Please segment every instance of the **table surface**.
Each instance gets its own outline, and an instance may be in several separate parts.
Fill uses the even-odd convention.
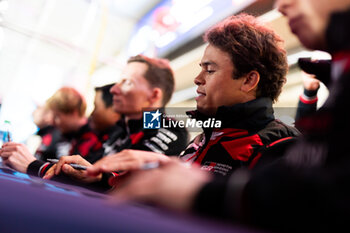
[[[130,203],[118,205],[112,203],[105,195],[97,193],[81,188],[51,181],[47,181],[36,177],[31,177],[25,174],[15,171],[0,164],[0,232],[24,232],[28,233],[33,232],[37,233],[44,232],[105,232],[185,232],[194,233],[199,232],[203,233],[210,232],[238,232],[243,233],[254,232],[241,227],[228,225],[210,220],[193,216],[177,214],[153,207]]]

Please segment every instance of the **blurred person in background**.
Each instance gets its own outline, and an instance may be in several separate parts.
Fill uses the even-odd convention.
[[[128,59],[127,64],[123,72],[121,81],[113,86],[110,91],[113,95],[113,106],[115,111],[123,114],[123,126],[130,135],[132,144],[131,149],[151,151],[167,155],[175,155],[181,152],[188,142],[188,134],[186,128],[176,127],[153,129],[143,129],[143,110],[152,111],[161,108],[160,112],[164,112],[164,108],[171,98],[175,87],[175,82],[173,72],[167,60],[147,57],[143,55],[137,55]]]
[[[47,161],[45,160],[49,158],[54,159],[58,158],[56,152],[57,144],[61,139],[61,134],[59,130],[54,126],[54,116],[52,110],[49,109],[46,104],[38,106],[33,113],[33,120],[38,128],[38,132],[35,134],[40,137],[40,143],[36,149],[34,153],[36,158],[40,160]],[[33,141],[34,143],[33,137],[32,137],[27,140],[28,148]]]
[[[116,195],[117,200],[136,200],[155,204],[180,211],[191,211],[205,215],[242,223],[276,232],[345,232],[349,231],[348,217],[350,212],[350,195],[348,186],[350,178],[350,160],[348,146],[348,135],[350,131],[349,120],[349,112],[346,107],[350,99],[350,32],[347,27],[350,20],[350,0],[276,0],[276,7],[288,18],[291,29],[298,37],[304,46],[310,49],[318,49],[332,53],[332,72],[330,84],[330,94],[324,106],[311,116],[305,117],[298,124],[304,127],[305,135],[299,138],[293,146],[289,148],[282,159],[269,166],[263,167],[252,173],[242,168],[226,179],[214,178],[197,168],[190,169],[185,167],[178,161],[162,161],[163,165],[158,169],[134,172],[120,187]]]
[[[164,113],[164,108],[171,98],[174,88],[174,81],[173,72],[167,61],[163,59],[151,58],[141,55],[130,57],[123,71],[121,81],[113,86],[110,91],[113,95],[113,107],[114,111],[122,114],[122,118],[117,124],[117,128],[104,145],[104,155],[109,155],[105,157],[113,157],[118,154],[118,158],[127,157],[125,161],[133,165],[137,161],[143,161],[145,157],[141,157],[136,156],[132,158],[128,157],[132,150],[157,152],[152,158],[163,158],[160,154],[171,155],[176,155],[185,149],[188,141],[188,134],[186,128],[176,127],[153,129],[143,129],[143,110],[150,111],[160,109]],[[86,171],[76,170],[67,164],[74,163],[86,166],[91,166],[91,163],[80,156],[63,156],[57,164],[48,171],[44,178],[49,179],[56,175],[60,174],[62,168],[64,174],[72,177],[76,180],[86,183],[91,183],[100,180],[108,185],[108,178],[117,175],[116,173],[99,174],[98,178],[92,177],[87,175]],[[115,153],[123,149],[132,149],[119,152]]]
[[[62,87],[49,98],[46,103],[48,108],[52,111],[54,120],[54,125],[62,134],[61,140],[56,144],[55,153],[54,155],[48,155],[49,158],[56,157],[58,158],[64,155],[78,154],[84,157],[89,161],[93,162],[100,158],[101,158],[102,145],[99,141],[97,136],[91,129],[88,124],[87,117],[85,116],[86,106],[85,98],[76,90],[70,87]],[[0,151],[0,155],[3,159],[3,163],[21,172],[26,172],[31,175],[42,176],[52,164],[46,161],[38,160],[29,152],[27,147],[24,144],[13,142],[5,143]]]
[[[320,82],[323,82],[327,87],[330,83],[331,71],[331,60],[312,60],[309,58],[300,58],[298,62],[299,66],[302,70],[303,92],[300,96],[299,99],[297,111],[295,119],[297,121],[303,117],[312,114],[316,112],[318,99],[317,94],[320,87]]]
[[[113,96],[110,91],[114,84],[104,85],[106,86],[96,87],[95,89],[94,108],[90,116],[89,123],[91,127],[97,134],[101,143],[103,144],[104,150],[104,155],[117,152],[119,148],[112,148],[110,144],[111,144],[115,141],[115,137],[119,137],[120,126],[116,123],[121,119],[121,115],[115,111],[114,112],[113,105]]]

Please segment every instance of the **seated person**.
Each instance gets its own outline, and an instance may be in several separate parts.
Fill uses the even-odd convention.
[[[35,157],[41,160],[45,161],[49,158],[56,158],[56,144],[60,141],[61,137],[61,133],[54,125],[54,117],[52,112],[45,104],[37,107],[34,111],[32,115],[33,115],[33,120],[38,128],[38,132],[36,133],[35,137],[39,136],[40,139],[37,146],[38,146],[35,150]],[[33,137],[31,137],[27,140],[27,144],[34,141]]]
[[[111,92],[113,95],[113,107],[114,111],[122,114],[122,120],[117,122],[117,126],[106,142],[102,150],[102,156],[127,148],[150,151],[171,155],[179,154],[185,147],[188,141],[188,134],[186,129],[177,127],[165,129],[143,129],[142,114],[143,109],[152,110],[164,107],[169,101],[172,95],[174,88],[174,80],[173,73],[166,60],[150,58],[140,55],[129,58],[128,63],[123,72],[123,79],[112,87]],[[6,158],[13,157],[22,157],[15,160],[22,160],[31,159],[21,152],[17,153],[6,152]],[[49,164],[40,170],[40,176],[43,177],[53,164]],[[20,169],[17,165],[12,167],[20,171],[26,172],[27,162],[23,162]],[[93,160],[87,159],[83,161],[89,164],[95,162],[101,155],[95,156]],[[0,153],[1,156],[5,156],[4,153]]]
[[[281,41],[273,31],[258,23],[253,16],[240,15],[228,18],[209,30],[205,35],[205,39],[209,44],[206,49],[200,64],[202,70],[194,80],[195,84],[198,86],[197,109],[192,115],[199,120],[214,118],[222,122],[222,127],[216,129],[208,128],[204,129],[204,133],[197,137],[180,156],[183,160],[199,164],[204,169],[216,174],[225,176],[229,175],[238,168],[243,167],[253,168],[262,155],[265,149],[277,141],[288,140],[299,135],[298,131],[294,128],[286,125],[274,118],[272,104],[277,98],[281,91],[287,70],[286,53],[279,45]],[[102,172],[108,172],[141,168],[147,162],[160,160],[161,156],[155,154],[136,151],[129,150],[106,157],[94,164],[93,168],[88,168],[89,174],[98,174]],[[64,163],[82,163],[81,159],[68,158],[65,162],[63,157],[55,171],[58,175]],[[118,105],[120,100],[116,98]]]
[[[58,158],[64,155],[74,154],[78,154],[84,157],[88,161],[93,162],[100,158],[101,158],[101,145],[95,133],[93,133],[87,122],[87,118],[85,117],[86,103],[84,97],[77,91],[73,88],[69,87],[63,87],[57,91],[54,95],[47,100],[47,107],[53,112],[54,120],[54,126],[61,132],[62,136],[59,142],[56,143],[56,147],[52,154],[46,156],[49,158]],[[28,174],[40,176],[44,174],[50,163],[41,160],[37,160],[28,150],[25,145],[14,142],[10,142],[3,145],[0,155],[3,159],[3,163],[21,172],[27,172]]]
[[[104,85],[106,86],[96,87],[95,89],[94,108],[90,116],[89,123],[91,127],[95,132],[98,136],[103,148],[104,155],[117,152],[118,148],[109,147],[111,146],[106,141],[110,142],[111,136],[113,136],[116,131],[120,130],[120,126],[116,123],[121,119],[121,115],[115,111],[114,112],[113,105],[113,96],[110,92],[111,87],[115,84]]]
[[[113,95],[113,106],[115,111],[122,114],[123,120],[118,123],[130,134],[131,144],[129,148],[138,150],[151,151],[167,155],[177,155],[184,149],[188,142],[188,133],[185,128],[177,127],[154,129],[143,129],[143,110],[152,111],[158,109],[163,109],[170,100],[174,90],[175,82],[172,69],[169,65],[167,60],[155,58],[150,58],[143,55],[138,55],[128,59],[127,64],[122,74],[122,80],[111,88],[111,92]]]
[[[350,164],[347,143],[350,128],[348,122],[349,114],[345,106],[350,99],[350,62],[350,32],[347,28],[350,17],[350,1],[336,1],[326,0],[322,2],[311,0],[278,0],[276,5],[283,14],[292,22],[296,14],[300,17],[298,23],[290,24],[304,46],[310,49],[319,49],[332,53],[332,67],[337,67],[337,72],[332,73],[332,85],[330,89],[330,94],[324,106],[313,115],[309,117],[307,134],[297,139],[296,143],[289,148],[283,159],[263,169],[251,173],[246,169],[238,170],[226,179],[210,176],[197,168],[188,169],[178,162],[174,161],[162,162],[161,168],[148,171],[139,171],[131,173],[115,194],[118,200],[136,200],[161,205],[165,207],[182,211],[193,211],[204,215],[215,216],[232,222],[248,224],[255,227],[263,228],[269,232],[349,232],[348,218],[350,210],[350,194],[348,186],[350,178],[349,168]],[[94,165],[90,170],[95,171]]]

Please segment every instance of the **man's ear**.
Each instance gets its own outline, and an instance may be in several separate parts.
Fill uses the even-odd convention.
[[[156,87],[152,89],[151,97],[150,95],[149,101],[153,107],[154,106],[161,107],[162,104],[163,92],[160,88]]]
[[[244,82],[242,83],[241,90],[242,91],[247,93],[252,91],[256,89],[260,80],[260,74],[256,71],[250,71],[244,78]]]

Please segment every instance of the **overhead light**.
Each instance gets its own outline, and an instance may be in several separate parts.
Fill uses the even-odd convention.
[[[214,11],[212,7],[210,6],[208,6],[202,9],[197,13],[190,18],[189,19],[188,21],[184,23],[179,27],[179,31],[180,33],[184,33],[190,30],[195,26],[199,24],[212,15]]]
[[[155,45],[159,48],[161,48],[167,45],[176,39],[176,33],[172,32],[167,32],[167,33],[159,37],[155,43]]]

